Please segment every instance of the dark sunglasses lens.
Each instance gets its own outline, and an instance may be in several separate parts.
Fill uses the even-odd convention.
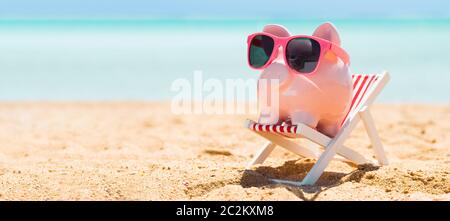
[[[316,66],[317,66],[320,55],[320,44],[315,40],[307,38],[296,38],[289,41],[286,50],[286,55],[287,61],[290,67],[295,70],[301,73],[309,73],[315,70]]]
[[[274,45],[274,41],[271,37],[263,35],[258,35],[254,37],[250,43],[249,54],[249,62],[252,67],[257,68],[264,66],[269,59],[272,53]]]

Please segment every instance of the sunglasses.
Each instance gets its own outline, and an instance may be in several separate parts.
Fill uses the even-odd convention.
[[[341,58],[345,64],[349,65],[349,56],[341,47],[331,42],[324,39],[312,36],[303,35],[299,35],[287,37],[280,37],[267,33],[254,33],[247,38],[248,49],[248,60],[249,66],[255,69],[262,69],[267,67],[278,55],[278,48],[282,47],[284,56],[284,60],[288,67],[302,74],[312,73],[316,71],[323,56],[330,50],[335,53],[335,55]]]

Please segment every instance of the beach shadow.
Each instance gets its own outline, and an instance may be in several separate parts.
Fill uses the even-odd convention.
[[[358,166],[357,169],[349,173],[335,172],[324,172],[314,186],[301,186],[276,182],[273,180],[281,180],[290,182],[294,181],[299,183],[307,174],[314,165],[315,161],[311,159],[302,159],[300,160],[293,160],[285,162],[282,166],[277,167],[263,166],[258,167],[253,170],[245,170],[240,181],[240,185],[245,188],[254,187],[275,188],[282,186],[294,194],[300,199],[307,201],[315,200],[322,192],[326,190],[342,184],[346,182],[359,182],[364,176],[364,174],[370,171],[376,170],[380,167],[368,164]],[[304,193],[313,194],[311,197],[306,197]]]

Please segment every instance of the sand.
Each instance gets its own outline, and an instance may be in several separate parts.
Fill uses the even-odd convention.
[[[247,117],[255,120],[255,116],[233,115],[219,116],[215,115],[203,116],[196,115],[180,116],[171,114],[169,103],[122,102],[112,103],[103,102],[81,103],[8,103],[2,102],[0,108],[0,200],[7,200],[450,200],[450,105],[377,104],[371,109],[391,164],[383,167],[368,165],[356,167],[334,160],[314,187],[295,187],[270,183],[269,178],[301,180],[316,161],[297,156],[280,148],[276,149],[264,164],[247,171],[244,167],[265,140],[244,128],[243,123]],[[369,141],[361,123],[346,142],[347,146],[373,157]],[[306,141],[299,141],[305,145],[314,145]]]

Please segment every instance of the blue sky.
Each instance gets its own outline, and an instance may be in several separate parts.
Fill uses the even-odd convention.
[[[222,1],[216,0],[0,0],[0,19],[51,19],[66,18],[89,19],[117,19],[123,18],[127,19],[190,18],[221,19],[247,18],[251,19],[268,18],[283,18],[292,19],[299,18],[303,19],[308,18],[313,19],[332,18],[336,19],[341,18],[450,18],[450,0],[378,0],[374,1],[358,0],[350,0],[328,1],[324,0],[292,1],[286,1],[274,0],[270,1],[244,0],[226,0]]]

